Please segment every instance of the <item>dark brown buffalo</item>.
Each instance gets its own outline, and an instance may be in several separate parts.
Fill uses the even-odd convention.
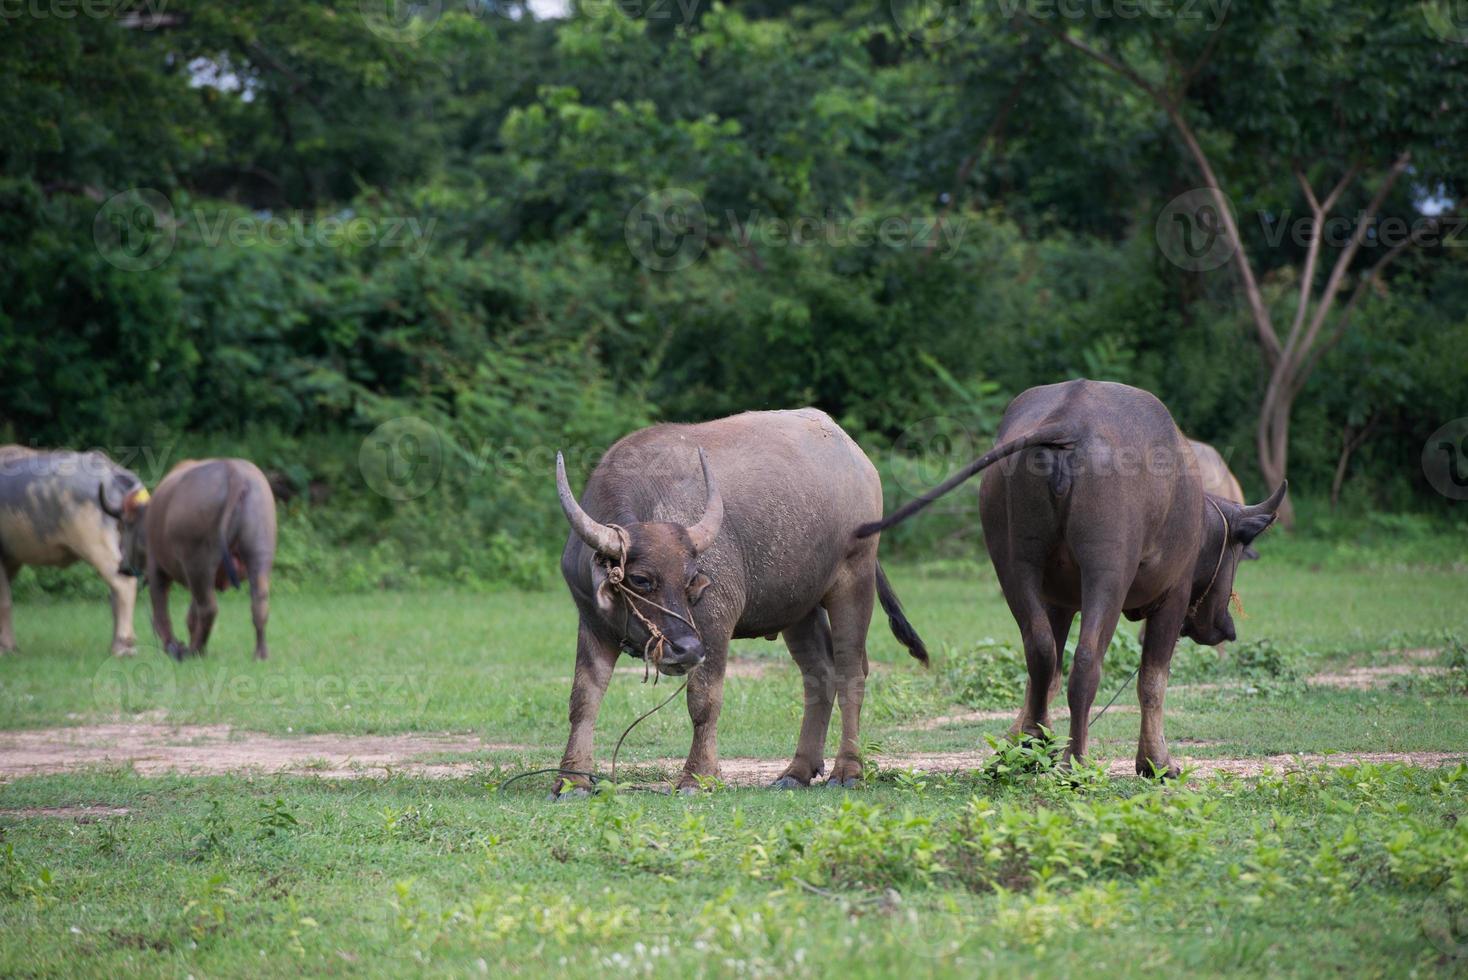
[[[569,710],[571,729],[562,764],[565,791],[584,789],[591,766],[594,721],[620,651],[657,653],[644,617],[665,639],[658,668],[663,674],[688,674],[687,705],[694,726],[693,741],[678,787],[687,792],[718,773],[716,734],[730,639],[782,635],[805,680],[805,708],[795,757],[775,786],[805,786],[824,770],[824,749],[833,703],[840,699],[843,737],[828,783],[850,787],[860,778],[859,717],[868,667],[865,643],[875,596],[880,599],[896,637],[923,663],[928,658],[877,563],[877,541],[856,539],[856,527],[881,515],[882,493],[878,474],[858,445],[823,412],[754,412],[696,425],[659,425],[630,434],[608,450],[588,480],[578,504],[558,456],[557,478],[562,507],[572,527],[560,565],[579,613],[576,665]]]
[[[901,521],[985,468],[1000,462],[983,477],[979,503],[986,544],[1008,604],[1020,628],[1029,676],[1020,730],[1032,736],[1049,727],[1049,699],[1075,613],[1081,613],[1080,634],[1068,684],[1071,732],[1065,759],[1085,757],[1087,728],[1105,654],[1120,616],[1147,621],[1137,688],[1143,716],[1135,767],[1140,774],[1175,774],[1163,733],[1163,701],[1170,660],[1180,634],[1207,646],[1236,638],[1228,608],[1235,572],[1244,548],[1271,525],[1287,489],[1283,483],[1264,503],[1248,507],[1205,495],[1191,449],[1163,404],[1149,393],[1123,385],[1082,380],[1029,389],[1007,408],[993,449],[933,490],[858,533],[870,535]]]
[[[153,626],[168,653],[181,661],[185,655],[202,655],[217,615],[216,590],[248,578],[256,637],[255,658],[264,659],[269,655],[265,635],[269,606],[270,575],[276,546],[276,510],[269,482],[255,465],[239,458],[180,462],[161,481],[137,522],[123,529],[124,570],[142,569],[151,593]],[[168,591],[175,581],[190,589],[191,601],[188,613],[189,644],[185,648],[174,636],[168,605]]]

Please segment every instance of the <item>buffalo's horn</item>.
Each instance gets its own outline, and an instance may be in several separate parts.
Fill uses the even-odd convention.
[[[580,506],[569,486],[562,454],[558,451],[556,459],[557,486],[561,505],[565,516],[575,532],[586,544],[599,554],[619,560],[623,557],[621,540],[614,529],[592,519]]]
[[[122,515],[121,510],[110,507],[107,502],[105,490],[105,483],[99,483],[98,488],[98,501],[103,513],[114,519],[121,519]]]
[[[1245,518],[1273,516],[1278,510],[1285,497],[1288,485],[1287,481],[1283,481],[1276,490],[1264,501],[1258,504],[1246,506],[1242,510],[1241,516]]]
[[[699,448],[699,457],[706,486],[706,500],[704,512],[698,522],[687,529],[696,554],[701,554],[711,545],[717,536],[724,516],[724,508],[721,495],[717,487],[704,450]]]

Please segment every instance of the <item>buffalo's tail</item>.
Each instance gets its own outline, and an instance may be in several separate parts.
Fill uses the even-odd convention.
[[[876,568],[876,583],[878,599],[889,620],[890,627],[897,640],[907,648],[911,656],[919,661],[925,666],[929,666],[929,656],[924,643],[906,617],[903,609],[879,562]]]
[[[237,480],[231,469],[227,481],[226,505],[220,521],[220,550],[222,566],[230,588],[239,588],[241,584],[240,571],[231,549],[231,542],[236,536],[235,522],[240,509],[240,504],[250,488],[248,481]]]
[[[856,532],[858,537],[867,537],[889,528],[913,515],[1000,459],[1034,446],[1046,446],[1065,449],[1074,446],[1074,438],[1058,427],[1047,426],[1028,435],[1002,444],[963,467],[938,486],[904,505],[880,521],[862,525]]]

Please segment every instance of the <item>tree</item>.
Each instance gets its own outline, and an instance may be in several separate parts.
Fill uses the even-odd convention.
[[[1292,406],[1324,354],[1345,337],[1361,299],[1404,249],[1434,242],[1439,225],[1416,209],[1423,197],[1457,196],[1451,152],[1465,144],[1463,114],[1455,110],[1468,94],[1468,49],[1439,31],[1443,23],[1416,6],[1377,0],[1370,2],[1240,0],[1227,7],[1218,22],[1180,16],[1183,6],[1142,4],[1135,18],[1093,16],[1072,26],[1056,18],[1056,4],[1030,4],[1014,18],[1020,29],[1047,33],[1138,90],[1162,112],[1207,193],[1189,217],[1221,236],[1259,344],[1266,377],[1255,435],[1260,471],[1271,485],[1286,478]],[[1270,257],[1241,228],[1233,201],[1254,202],[1262,218],[1270,206],[1289,203],[1279,185],[1292,180],[1308,212],[1303,237],[1305,250],[1291,300],[1266,279]],[[1346,236],[1330,241],[1330,222],[1353,204],[1357,209]],[[1388,239],[1383,215],[1402,216],[1402,232]],[[1287,504],[1280,517],[1289,525],[1294,515]]]

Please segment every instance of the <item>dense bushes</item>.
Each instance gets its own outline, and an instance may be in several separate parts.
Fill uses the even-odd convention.
[[[343,7],[252,0],[227,10],[183,3],[175,30],[124,31],[108,20],[21,18],[0,40],[0,66],[18,112],[0,156],[0,438],[38,445],[148,447],[150,480],[183,454],[240,452],[263,464],[288,498],[283,569],[354,586],[418,580],[542,582],[563,531],[549,486],[553,450],[567,448],[576,482],[616,436],[655,419],[702,419],[746,409],[818,404],[850,428],[879,464],[890,500],[919,491],[986,446],[1006,399],[1029,385],[1088,375],[1156,390],[1191,434],[1215,442],[1256,494],[1253,434],[1262,367],[1225,277],[1183,273],[1159,256],[1151,225],[1180,165],[1154,130],[1096,78],[1075,78],[1063,53],[976,31],[949,50],[910,44],[877,9],[796,8],[764,19],[713,6],[679,29],[607,12],[548,25],[483,9],[449,13],[411,43]],[[1464,409],[1468,269],[1446,253],[1404,258],[1309,384],[1296,412],[1291,477],[1306,522],[1323,515],[1344,438],[1365,429],[1369,436],[1346,465],[1342,511],[1447,509],[1424,484],[1417,455],[1429,432]],[[364,435],[402,415],[425,418],[441,440],[443,469],[430,494],[400,502],[371,493],[356,464]],[[892,534],[893,546],[973,552],[973,509],[957,497],[941,512]],[[1005,153],[980,153],[970,187],[951,187],[953,169],[986,138],[990,110],[1011,90],[1013,57],[1029,71]],[[155,217],[102,202],[126,188],[155,188],[166,212]],[[659,261],[670,230],[696,233],[688,263]],[[1282,251],[1269,296],[1287,308],[1293,259]],[[110,71],[139,90],[122,102],[93,88]],[[690,215],[646,212],[668,199],[695,205]],[[57,130],[32,114],[54,109],[68,124]],[[108,236],[147,250],[142,264]]]

